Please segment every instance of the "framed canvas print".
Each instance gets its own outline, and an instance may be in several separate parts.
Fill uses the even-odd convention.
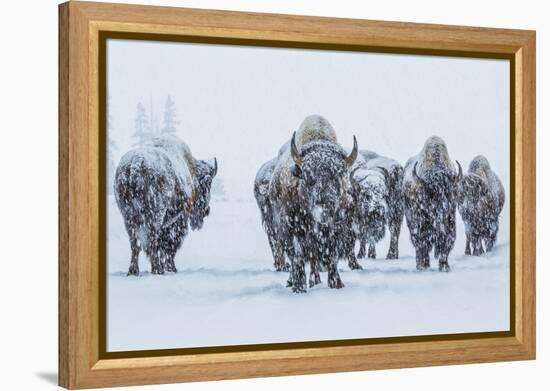
[[[82,388],[529,359],[535,358],[535,32],[527,31],[79,2],[60,4],[60,104],[59,262],[60,284],[60,386]]]

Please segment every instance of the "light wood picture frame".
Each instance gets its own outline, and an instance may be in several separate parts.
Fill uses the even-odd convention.
[[[534,31],[267,14],[70,1],[59,6],[59,385],[71,389],[336,372],[503,361],[535,359],[536,344],[535,321],[535,209],[535,35]],[[105,199],[105,49],[106,38],[129,36],[161,41],[215,43],[290,48],[311,48],[331,50],[506,59],[510,61],[510,139],[511,151],[510,208],[511,228],[510,301],[510,331],[503,332],[357,340],[272,344],[231,347],[164,350],[123,354],[107,353],[105,346]]]

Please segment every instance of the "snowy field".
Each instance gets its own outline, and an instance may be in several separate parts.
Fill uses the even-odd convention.
[[[130,253],[128,241],[114,198],[109,197],[108,309],[108,351],[153,349],[381,337],[508,330],[509,326],[509,243],[506,239],[507,227],[502,227],[497,247],[493,253],[482,257],[463,256],[465,242],[462,221],[458,221],[457,240],[450,258],[451,273],[440,273],[434,260],[430,271],[418,272],[415,268],[414,250],[408,238],[408,230],[404,224],[400,238],[400,260],[384,260],[390,234],[377,246],[378,260],[361,260],[364,271],[350,271],[345,262],[338,263],[345,288],[338,290],[328,289],[326,273],[322,273],[323,283],[303,294],[293,294],[285,285],[289,273],[273,271],[271,256],[267,240],[260,224],[260,214],[253,200],[212,201],[212,212],[201,231],[193,232],[188,236],[176,258],[178,273],[161,276],[149,274],[150,264],[142,253],[140,260],[141,277],[126,277]]]
[[[494,331],[509,330],[509,214],[510,152],[509,61],[503,60],[195,44],[110,39],[107,44],[108,178],[112,178],[115,165],[139,140],[138,131],[146,130],[156,134],[172,127],[199,160],[217,157],[226,200],[214,199],[203,229],[189,234],[175,260],[179,273],[160,276],[149,274],[150,264],[142,253],[139,277],[126,277],[130,256],[128,237],[112,195],[108,198],[107,242],[107,349],[111,351],[191,347]],[[274,272],[272,257],[253,195],[253,180],[260,165],[274,157],[307,115],[318,113],[334,126],[340,145],[350,149],[355,135],[360,149],[369,149],[404,163],[419,152],[428,136],[436,135],[445,139],[451,159],[460,161],[465,171],[473,157],[483,153],[504,185],[506,197],[496,249],[485,257],[464,256],[465,239],[463,222],[457,215],[457,239],[449,260],[451,273],[439,273],[434,260],[430,271],[417,272],[407,225],[402,226],[398,261],[385,261],[389,235],[377,246],[378,260],[361,261],[364,271],[350,271],[344,261],[339,264],[345,288],[338,290],[327,289],[327,273],[322,274],[323,283],[303,294],[294,294],[285,286],[288,274]]]

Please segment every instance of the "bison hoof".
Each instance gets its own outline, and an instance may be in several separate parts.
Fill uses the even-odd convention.
[[[419,271],[423,271],[429,268],[427,267],[429,266],[427,266],[423,264],[418,264],[417,263],[416,268]]]
[[[288,279],[286,283],[286,287],[292,287],[293,285],[291,279]]]
[[[291,264],[287,263],[282,264],[284,265],[278,264],[275,265],[275,270],[278,272],[286,272],[290,271],[290,265]]]
[[[130,268],[127,274],[127,276],[139,276],[139,270],[131,268]]]
[[[295,293],[306,293],[307,291],[307,290],[304,285],[293,285],[292,288],[292,292]]]
[[[329,280],[328,284],[329,288],[334,289],[340,289],[344,287],[344,285],[342,281],[339,278],[335,280]]]
[[[153,268],[151,271],[152,274],[160,275],[164,274],[164,268]]]
[[[166,268],[166,272],[170,272],[177,273],[177,268],[174,266],[167,266]]]
[[[350,269],[353,270],[363,270],[363,267],[357,262],[350,262],[349,265]]]
[[[444,264],[440,264],[439,267],[439,271],[442,272],[449,272],[450,270],[450,266],[446,263]]]
[[[398,254],[396,253],[388,253],[386,259],[390,260],[397,259],[398,259]]]

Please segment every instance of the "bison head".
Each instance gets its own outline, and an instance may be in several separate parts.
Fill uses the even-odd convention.
[[[412,174],[415,179],[420,185],[423,195],[426,199],[426,203],[436,210],[430,212],[434,214],[436,219],[448,220],[455,212],[456,204],[457,188],[459,183],[463,177],[463,172],[460,164],[457,160],[458,172],[457,174],[452,167],[434,167],[424,170],[423,175],[420,177],[417,171],[418,162],[414,163]]]
[[[306,144],[300,152],[297,147],[295,140],[296,133],[294,133],[290,146],[291,154],[294,164],[291,170],[293,175],[298,179],[298,193],[305,208],[312,218],[319,224],[328,225],[336,220],[341,209],[342,200],[347,190],[346,186],[347,174],[358,156],[358,148],[355,136],[353,150],[348,156],[338,144],[326,141],[314,141]]]
[[[213,164],[201,160],[196,162],[195,170],[197,185],[195,189],[194,200],[190,215],[190,225],[193,230],[202,228],[204,218],[208,216],[210,212],[210,207],[209,205],[212,181],[217,173],[218,165],[215,157]]]
[[[477,217],[498,215],[500,210],[498,202],[498,197],[493,194],[484,178],[476,174],[468,173],[459,184],[458,197],[459,207],[463,215],[475,214],[479,216]],[[469,216],[463,216],[468,218]]]
[[[385,168],[377,167],[380,172],[373,170],[359,167],[353,170],[350,174],[351,191],[353,199],[353,207],[356,215],[360,220],[366,224],[372,221],[384,221],[386,210],[386,199],[387,193],[386,182],[386,178],[389,174]]]

